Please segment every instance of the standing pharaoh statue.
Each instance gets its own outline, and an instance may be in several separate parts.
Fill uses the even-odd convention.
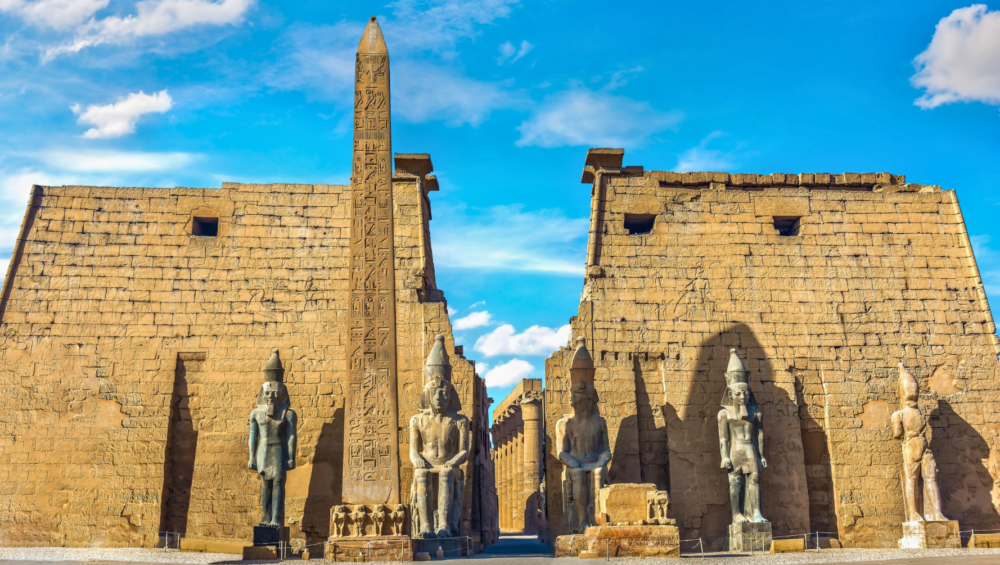
[[[464,474],[460,466],[468,460],[470,435],[468,419],[460,413],[461,406],[457,391],[451,382],[451,368],[442,335],[437,335],[424,367],[424,385],[420,399],[421,412],[410,419],[410,458],[414,468],[411,496],[413,507],[411,518],[412,536],[418,538],[433,538],[456,537],[460,535]]]
[[[607,483],[607,473],[611,455],[606,421],[600,415],[598,409],[599,398],[593,383],[595,370],[593,361],[585,345],[585,340],[581,336],[573,356],[570,370],[572,415],[560,419],[556,425],[558,458],[564,464],[563,481],[563,496],[570,533],[583,533],[587,527],[596,525],[595,507],[598,490]]]
[[[264,368],[265,378],[257,399],[257,407],[251,413],[249,420],[249,469],[258,471],[262,480],[261,493],[262,518],[259,526],[278,528],[284,527],[284,503],[286,472],[295,468],[297,415],[290,407],[290,402],[286,387],[282,382],[284,370],[276,348]]]
[[[899,363],[899,375],[898,394],[904,407],[892,414],[891,420],[895,438],[902,439],[903,463],[903,485],[906,522],[947,521],[941,511],[941,501],[937,478],[936,462],[929,448],[931,430],[918,407],[918,384],[915,378],[905,367],[903,363]]]
[[[763,456],[764,446],[764,435],[761,415],[755,398],[748,384],[748,374],[735,349],[731,349],[726,375],[727,386],[718,416],[721,458],[721,467],[729,471],[729,489],[733,525],[746,522],[763,523],[769,522],[761,515],[761,498],[760,473],[767,463]]]

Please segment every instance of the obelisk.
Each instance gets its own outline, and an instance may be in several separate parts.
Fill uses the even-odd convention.
[[[387,50],[379,25],[373,15],[364,31],[359,44],[356,59],[353,159],[351,181],[350,276],[349,335],[347,340],[348,380],[345,409],[345,426],[342,504],[369,505],[399,503],[398,425],[394,272],[392,171],[391,160],[389,66]]]

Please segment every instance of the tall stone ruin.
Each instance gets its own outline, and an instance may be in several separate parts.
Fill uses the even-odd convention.
[[[933,433],[929,446],[936,458],[943,513],[970,530],[1000,529],[1000,415],[986,407],[1000,396],[996,331],[955,191],[906,182],[903,176],[886,173],[744,174],[649,171],[640,166],[624,166],[622,149],[590,149],[581,178],[591,189],[591,223],[582,296],[577,314],[571,320],[572,338],[583,337],[597,367],[595,382],[612,441],[611,484],[649,483],[670,493],[670,517],[676,519],[683,539],[702,538],[724,547],[731,516],[728,481],[720,466],[717,414],[731,348],[745,360],[749,383],[765,421],[767,468],[762,474],[763,508],[776,536],[830,531],[846,546],[895,547],[903,534],[904,510],[900,448],[889,419],[900,403],[896,396],[897,364],[902,360],[920,383],[919,407]],[[565,534],[554,422],[571,412],[568,369],[573,350],[567,346],[547,359],[545,399],[547,508],[552,537]]]
[[[409,438],[398,433],[418,410],[423,363],[436,335],[442,334],[452,365],[452,380],[471,426],[472,460],[462,465],[466,476],[461,530],[478,548],[495,540],[492,461],[488,457],[488,402],[485,385],[453,339],[444,294],[437,287],[430,239],[430,193],[439,189],[429,154],[391,154],[387,53],[374,22],[359,53],[355,149],[350,187],[337,185],[223,183],[221,189],[187,188],[33,187],[0,298],[0,492],[0,545],[154,547],[169,539],[247,541],[260,518],[260,479],[247,468],[247,408],[258,397],[260,362],[277,348],[285,366],[284,383],[298,416],[296,466],[286,474],[285,518],[293,543],[318,543],[330,536],[331,509],[346,503],[408,505],[413,472],[407,457]]]

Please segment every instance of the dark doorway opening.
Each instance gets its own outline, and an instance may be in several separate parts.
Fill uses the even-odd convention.
[[[656,215],[652,214],[630,214],[626,213],[624,216],[624,226],[629,235],[646,234],[650,233],[654,227]]]

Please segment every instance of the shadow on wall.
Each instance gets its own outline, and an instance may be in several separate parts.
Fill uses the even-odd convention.
[[[330,511],[335,501],[340,501],[342,489],[342,472],[344,421],[344,407],[337,407],[332,422],[324,424],[320,432],[313,456],[307,498],[305,502],[301,528],[306,535],[306,544],[320,543],[329,537]]]
[[[725,379],[731,348],[736,348],[748,371],[748,377],[763,416],[765,435],[765,456],[769,466],[762,471],[763,515],[772,522],[774,536],[809,531],[808,502],[798,411],[791,382],[776,386],[772,360],[767,358],[761,345],[747,325],[739,323],[722,332],[712,335],[700,345],[694,372],[688,376],[681,370],[667,370],[668,379],[682,379],[683,384],[672,392],[668,381],[667,404],[662,408],[667,428],[671,497],[670,516],[678,519],[682,539],[703,538],[707,548],[722,549],[731,520],[728,475],[721,465],[717,417],[726,384]]]
[[[159,531],[182,535],[186,534],[199,432],[196,428],[192,419],[189,401],[195,392],[189,388],[188,375],[188,368],[183,357],[179,356],[176,363],[174,385],[171,398],[169,423],[164,462],[164,476],[163,493],[161,497],[161,515]],[[193,364],[197,367],[199,363],[195,359]]]
[[[984,464],[990,457],[990,449],[985,439],[955,411],[947,400],[940,399],[937,408],[930,414],[929,422],[932,427],[932,439],[930,447],[935,457],[938,469],[938,480],[942,498],[943,514],[950,519],[959,520],[961,528],[986,530],[1000,528],[1000,516],[992,502],[993,479]]]

